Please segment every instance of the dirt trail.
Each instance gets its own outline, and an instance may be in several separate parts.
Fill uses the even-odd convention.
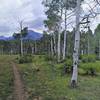
[[[14,100],[27,100],[25,95],[24,86],[22,82],[20,74],[17,67],[14,63],[12,63],[14,76]]]

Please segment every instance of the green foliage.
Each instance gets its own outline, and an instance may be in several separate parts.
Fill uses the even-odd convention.
[[[50,61],[57,62],[57,58],[54,56],[52,57],[51,55],[47,56],[49,55],[45,55],[45,59],[46,61]]]
[[[100,73],[100,62],[92,62],[88,63],[80,63],[79,68],[79,73],[82,74],[93,75],[97,75],[95,74]]]
[[[13,36],[15,39],[20,39],[20,34],[18,33],[14,33]]]
[[[68,59],[66,60],[61,64],[60,68],[61,72],[62,70],[61,75],[65,75],[71,73],[72,71],[72,59]]]
[[[25,63],[31,63],[32,61],[32,56],[30,55],[22,55],[24,56],[20,56],[18,60],[20,64]]]
[[[72,59],[67,59],[57,64],[58,68],[61,68],[65,66],[71,68],[72,64]]]
[[[47,61],[52,61],[54,59],[50,56],[46,56],[45,59]]]
[[[51,62],[56,71],[57,73],[58,71],[59,75],[63,76],[67,74],[68,76],[72,71],[72,59],[66,59],[58,63],[56,62],[54,62],[54,60]]]
[[[81,59],[83,63],[91,62],[95,62],[96,60],[96,55],[81,55],[80,59]]]
[[[65,65],[70,66],[72,66],[72,59],[68,59],[65,61]]]
[[[45,56],[42,56],[38,55],[40,56],[35,56],[33,59],[34,62],[30,64],[21,64],[19,65],[20,71],[21,72],[25,83],[25,87],[27,91],[29,96],[29,100],[31,100],[35,97],[42,97],[43,100],[100,100],[100,95],[99,97],[100,89],[100,76],[95,77],[87,76],[80,76],[80,74],[78,78],[79,80],[79,87],[76,89],[72,89],[68,87],[70,83],[70,75],[61,76],[61,71],[59,71],[59,68],[62,66],[64,66],[65,62],[64,63],[54,64],[54,68],[56,69],[56,73],[51,67],[52,67],[51,64],[48,63],[50,62],[45,59]],[[84,73],[85,68],[84,70],[83,67],[79,67],[80,72],[83,73]],[[39,72],[33,71],[37,68],[41,69],[40,70]],[[69,65],[70,65],[72,61],[69,60],[67,63]],[[99,64],[100,64],[100,62],[94,62]],[[82,65],[85,64],[87,63],[82,63]],[[66,98],[68,99],[63,99]]]

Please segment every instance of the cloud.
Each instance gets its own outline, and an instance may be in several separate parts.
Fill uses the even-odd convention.
[[[2,26],[4,25],[0,26],[0,33],[10,32],[10,28],[7,26]]]
[[[41,4],[42,0],[0,0],[0,35],[11,35],[15,32],[19,30],[19,26],[18,22],[22,20],[24,20],[24,26],[28,26],[30,28],[37,29],[35,30],[40,30],[40,26],[42,29],[43,25],[42,27],[43,23],[44,18],[45,20],[45,15],[43,11],[44,9],[43,5]],[[36,22],[37,21],[39,22]]]
[[[19,30],[19,26],[18,22],[22,20],[24,20],[24,26],[28,26],[29,28],[34,29],[38,31],[41,31],[42,32],[44,28],[43,24],[43,20],[47,18],[46,17],[44,13],[44,8],[42,4],[41,4],[43,0],[0,0],[0,35],[10,36],[11,35],[15,32],[18,32]],[[96,20],[92,19],[91,28],[94,30],[98,23],[99,25],[100,21],[100,16],[96,17],[95,19]],[[88,9],[88,4],[86,4],[84,3],[83,7],[85,12],[86,12],[90,9]],[[86,2],[90,4],[91,1],[91,6],[93,6],[93,1],[95,0],[85,0]],[[97,10],[100,11],[100,9]],[[72,19],[71,20],[72,22]]]

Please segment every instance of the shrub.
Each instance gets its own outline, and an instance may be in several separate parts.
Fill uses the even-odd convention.
[[[67,59],[64,63],[62,68],[60,69],[62,69],[62,73],[60,74],[64,75],[72,72],[72,60],[71,59]]]
[[[56,61],[56,58],[51,56],[45,55],[45,60],[48,61]]]
[[[72,66],[72,60],[71,59],[67,59],[65,63],[65,65],[70,66]]]
[[[91,62],[95,62],[96,60],[96,55],[83,55],[80,57],[83,63]]]
[[[83,69],[84,70],[86,74],[88,74],[92,75],[98,73],[96,72],[100,72],[100,62],[94,62],[96,63],[91,62],[89,63],[80,63],[79,68]]]
[[[20,64],[27,63],[31,63],[32,61],[32,56],[30,55],[23,55],[25,56],[21,56],[18,61],[19,61]]]

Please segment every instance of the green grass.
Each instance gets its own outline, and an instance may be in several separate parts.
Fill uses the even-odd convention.
[[[8,55],[2,56],[0,54],[0,100],[11,100],[13,91],[13,76],[12,67],[10,63],[12,59],[13,60],[15,57],[16,56],[6,56]]]
[[[46,57],[36,56],[33,59],[33,63],[27,64],[19,64],[20,71],[22,75],[22,77],[24,81],[26,88],[27,91],[29,96],[29,100],[32,100],[33,97],[38,96],[42,97],[43,100],[66,100],[64,97],[68,98],[67,100],[100,100],[100,77],[99,75],[95,77],[87,76],[81,76],[81,74],[78,78],[78,87],[75,89],[70,88],[69,83],[70,85],[70,81],[71,75],[68,74],[63,76],[61,75],[61,71],[60,67],[64,66],[62,65],[64,64],[57,64],[53,65],[52,63],[47,61],[45,58]],[[100,64],[100,62],[96,62],[99,64]]]
[[[82,73],[92,67],[96,69],[98,75],[93,77],[92,77],[89,75],[86,76],[79,74],[78,79],[78,87],[75,89],[70,88],[70,82],[71,76],[70,74],[62,75],[62,69],[66,62],[58,64],[54,63],[51,62],[46,59],[45,56],[34,56],[33,59],[33,63],[19,64],[18,64],[23,81],[25,85],[26,90],[28,93],[29,99],[27,100],[33,100],[33,98],[37,96],[42,97],[42,100],[66,100],[66,99],[63,98],[68,98],[67,100],[100,100],[100,63],[99,61],[86,63],[81,63],[79,67],[79,72]],[[6,56],[0,56],[0,100],[11,100],[12,95],[13,91],[13,76],[12,67],[10,62],[16,58],[18,56],[10,56],[4,55]],[[67,61],[67,64],[70,65],[71,61]]]

